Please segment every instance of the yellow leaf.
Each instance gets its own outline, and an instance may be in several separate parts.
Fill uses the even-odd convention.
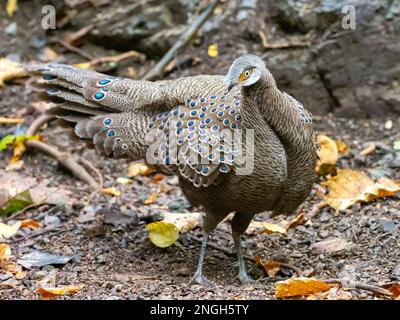
[[[18,7],[17,4],[18,1],[16,0],[8,0],[7,4],[6,5],[6,11],[9,17],[13,16],[15,12],[16,12]]]
[[[155,172],[155,169],[149,167],[142,162],[133,162],[131,163],[130,163],[128,168],[128,172],[127,176],[130,177],[134,177],[138,175],[142,175],[144,176],[149,175]]]
[[[58,53],[52,49],[48,47],[45,47],[43,50],[41,57],[42,60],[47,62],[54,61],[59,57]]]
[[[301,278],[292,278],[284,281],[280,281],[276,283],[275,297],[280,298],[285,298],[302,296],[306,296],[329,290],[332,286],[323,282],[312,278],[307,278],[303,277]]]
[[[274,233],[278,233],[285,234],[287,229],[279,225],[270,223],[263,223],[264,231],[263,229],[262,233],[269,233],[267,234]]]
[[[13,154],[12,158],[10,159],[10,163],[13,164],[18,162],[25,151],[26,149],[24,142],[25,141],[15,141],[13,144],[14,147]]]
[[[42,228],[42,224],[39,222],[34,220],[28,219],[24,219],[26,220],[21,221],[21,228],[29,228],[33,230],[38,230],[36,229]]]
[[[8,260],[11,255],[11,251],[10,247],[6,244],[0,244],[0,264],[1,266],[3,262]]]
[[[345,154],[349,151],[349,147],[346,143],[341,140],[337,140],[335,141],[337,148],[338,152],[341,154]]]
[[[59,287],[49,287],[39,288],[38,291],[42,298],[45,299],[51,299],[67,294],[73,294],[81,290],[84,286],[84,284],[79,284],[81,285],[75,285]]]
[[[20,124],[24,122],[24,119],[20,118],[10,118],[0,117],[0,124]]]
[[[146,228],[149,233],[149,237],[152,243],[157,246],[163,248],[170,246],[176,242],[179,237],[179,233],[178,228],[173,224],[168,222],[161,221],[157,222],[153,222],[148,224]]]
[[[337,171],[335,165],[338,159],[338,151],[337,144],[333,140],[328,137],[324,135],[320,135],[317,137],[320,148],[317,152],[319,160],[318,159],[316,170],[318,175],[323,176],[329,174],[333,174]]]
[[[0,239],[3,238],[7,239],[16,234],[20,227],[20,223],[17,223],[11,226],[3,223],[0,223]]]
[[[91,67],[91,63],[90,62],[86,62],[84,63],[74,64],[74,68],[75,67],[83,69],[89,69]]]
[[[121,192],[119,191],[114,187],[109,187],[111,188],[102,188],[101,191],[102,192],[106,194],[107,194],[118,197],[121,195]]]
[[[211,44],[208,48],[208,55],[213,58],[217,57],[219,53],[218,52],[218,48],[217,44]]]
[[[192,212],[188,213],[168,213],[164,214],[164,218],[163,221],[166,222],[174,224],[181,233],[184,233],[189,231],[193,229],[199,225],[202,214],[198,212]]]
[[[4,85],[4,81],[8,81],[13,79],[16,78],[27,76],[27,72],[26,71],[21,64],[5,58],[0,58],[0,87]]]
[[[368,202],[378,198],[392,196],[399,192],[400,192],[400,185],[391,180],[386,178],[382,178],[375,182],[371,179],[363,172],[350,169],[342,169],[344,170],[339,170],[337,175],[329,178],[327,181],[321,184],[329,187],[329,192],[325,197],[325,199],[330,206],[337,210],[343,210],[348,208],[358,202]]]
[[[145,205],[151,204],[155,202],[156,200],[158,195],[157,192],[154,192],[150,194],[150,195],[144,202]]]

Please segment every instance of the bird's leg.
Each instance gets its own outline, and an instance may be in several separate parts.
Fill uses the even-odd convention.
[[[206,248],[209,235],[208,233],[204,233],[202,242],[201,246],[200,255],[196,271],[194,275],[188,284],[189,285],[193,284],[195,282],[202,285],[213,286],[214,284],[203,275],[203,266],[205,255]]]
[[[241,246],[241,235],[239,232],[232,230],[232,236],[234,241],[235,249],[236,250],[239,267],[239,271],[238,278],[242,284],[244,284],[253,283],[254,281],[247,273]]]

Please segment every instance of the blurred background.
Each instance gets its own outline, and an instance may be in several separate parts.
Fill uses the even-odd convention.
[[[188,44],[178,51],[159,77],[173,78],[198,74],[224,74],[235,57],[247,52],[255,53],[263,57],[282,88],[304,103],[314,115],[332,114],[343,117],[367,117],[400,115],[400,0],[362,0],[354,1],[332,0],[220,0],[212,14],[198,31],[193,34]],[[3,9],[0,14],[0,55],[19,62],[38,61],[50,61],[73,64],[96,60],[92,67],[98,71],[134,78],[143,78],[152,67],[176,42],[179,37],[214,0],[67,0],[47,1],[37,0],[21,1],[10,15]],[[341,22],[346,15],[341,11],[347,3],[355,6],[356,30],[344,30]],[[45,14],[41,12],[44,5],[52,5],[56,10],[56,29],[43,30],[42,23]],[[102,57],[117,56],[116,60],[101,61]],[[133,50],[139,53],[119,57],[119,55]],[[1,0],[1,7],[6,8],[6,0]],[[2,95],[6,96],[10,86]]]

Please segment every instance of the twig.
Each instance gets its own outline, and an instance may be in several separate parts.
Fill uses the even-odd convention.
[[[35,135],[38,129],[43,125],[49,122],[50,120],[55,119],[55,117],[50,115],[43,114],[34,120],[29,127],[27,131],[27,135],[31,135],[31,136]]]
[[[331,279],[327,280],[322,281],[328,284],[334,284],[339,283],[342,287],[359,289],[369,291],[374,293],[375,294],[385,295],[388,296],[392,296],[391,292],[385,289],[378,286],[371,285],[358,282],[354,282],[350,280],[346,279]]]
[[[80,165],[75,161],[71,155],[65,152],[61,152],[55,148],[44,143],[40,141],[30,140],[25,142],[27,147],[31,148],[36,149],[56,159],[61,165],[67,169],[77,178],[85,182],[92,188],[96,190],[99,189],[99,185],[89,173]]]
[[[188,44],[190,40],[193,36],[199,29],[213,12],[220,0],[217,0],[212,3],[196,18],[191,26],[180,36],[176,42],[168,51],[163,57],[143,78],[145,80],[153,80],[163,74],[163,71],[166,65],[173,59],[177,52],[179,50]]]
[[[77,47],[72,45],[67,42],[63,40],[54,40],[54,42],[59,44],[64,47],[68,50],[72,52],[76,53],[84,58],[88,60],[93,60],[94,58],[93,56]]]
[[[18,243],[22,241],[28,240],[39,236],[50,232],[61,228],[66,226],[66,224],[62,224],[57,226],[45,229],[43,229],[35,233],[33,233],[25,237],[20,238],[12,241],[10,242],[11,244]],[[78,227],[76,226],[74,226],[68,229],[72,230]]]
[[[9,216],[4,219],[4,222],[7,222],[14,219],[30,209],[40,207],[45,205],[50,206],[54,205],[46,202],[40,202],[38,203],[34,203],[24,208],[23,209],[16,212]]]
[[[285,263],[277,261],[276,262],[281,266],[287,269],[291,269],[292,270],[296,273],[298,277],[303,277],[303,272],[298,268],[297,267],[290,264]]]
[[[55,148],[40,141],[32,140],[26,140],[25,145],[30,148],[36,149],[54,158],[63,166],[70,171],[74,176],[83,181],[87,183],[91,187],[97,191],[99,189],[99,185],[89,173],[80,165],[73,159],[71,155],[65,152],[61,152]],[[45,123],[49,121],[55,117],[47,115],[42,115],[35,120],[30,126],[27,131],[27,135],[35,135],[36,131]]]
[[[323,208],[329,205],[327,201],[323,201],[313,206],[312,210],[307,214],[306,215],[306,219],[309,220],[316,216],[322,208]]]
[[[84,158],[80,158],[80,160],[86,169],[91,171],[97,175],[98,176],[99,184],[99,188],[103,188],[104,182],[104,180],[102,175],[100,172],[91,162]]]

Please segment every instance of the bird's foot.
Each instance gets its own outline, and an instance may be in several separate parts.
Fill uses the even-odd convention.
[[[203,274],[204,273],[200,272],[196,271],[196,272],[190,281],[189,280],[188,286],[189,286],[195,283],[205,286],[212,287],[216,286],[215,285],[212,281],[208,280]]]
[[[238,276],[237,277],[241,283],[241,284],[245,285],[246,284],[252,284],[256,282],[256,281],[249,276],[246,272],[239,272]]]

